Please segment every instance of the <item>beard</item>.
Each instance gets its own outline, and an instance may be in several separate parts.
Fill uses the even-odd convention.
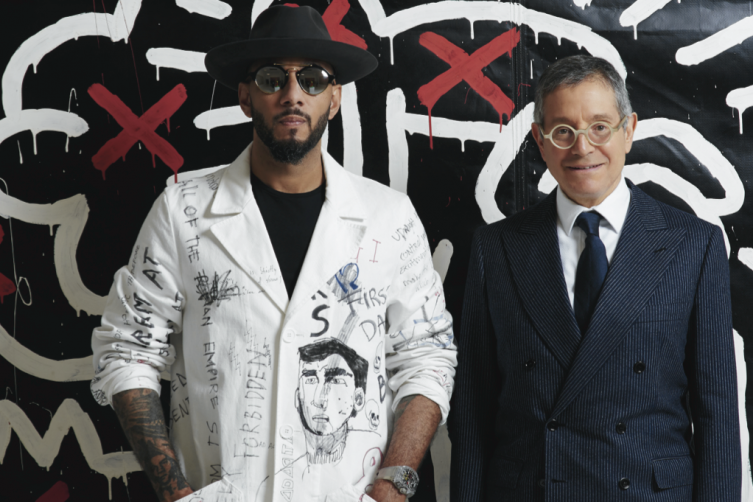
[[[311,131],[309,137],[305,140],[301,141],[292,137],[282,140],[275,139],[273,131],[266,122],[263,116],[252,105],[251,109],[253,125],[257,135],[262,142],[267,147],[275,161],[282,163],[294,165],[300,164],[306,155],[318,144],[326,129],[328,121],[327,113],[323,113],[314,127],[312,129],[311,117],[300,110],[294,109],[284,112],[273,117],[273,122],[285,116],[294,115],[305,118]]]

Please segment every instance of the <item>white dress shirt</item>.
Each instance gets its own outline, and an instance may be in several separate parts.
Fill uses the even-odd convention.
[[[568,198],[560,188],[557,189],[556,204],[558,219],[557,232],[564,276],[571,305],[574,305],[574,297],[575,279],[578,262],[585,245],[586,234],[581,228],[575,225],[576,218],[583,212],[590,211],[596,211],[602,216],[599,227],[599,235],[605,247],[608,262],[611,263],[621,232],[629,206],[631,198],[631,193],[623,177],[615,190],[600,204],[590,209],[580,205]]]

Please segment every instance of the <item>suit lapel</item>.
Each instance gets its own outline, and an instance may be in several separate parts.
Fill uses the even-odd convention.
[[[519,292],[523,305],[539,335],[561,365],[566,370],[570,367],[580,342],[580,334],[568,296],[562,268],[557,231],[556,190],[537,206],[531,209],[526,219],[516,231],[505,235],[504,243],[513,278]]]
[[[290,316],[294,315],[299,306],[317,292],[327,280],[331,279],[342,267],[355,260],[356,253],[367,228],[363,205],[347,173],[327,152],[322,155],[326,181],[326,198],[320,214],[293,294],[286,315]]]
[[[253,195],[250,179],[250,145],[224,172],[210,209],[211,213],[216,216],[226,216],[210,227],[210,231],[239,265],[266,294],[281,312],[285,312],[288,304],[288,296],[276,257],[264,222]]]
[[[674,257],[676,250],[685,237],[685,230],[681,228],[667,228],[665,219],[657,202],[629,183],[632,192],[631,203],[606,279],[594,313],[561,392],[552,415],[557,416],[570,404],[600,369],[623,340],[637,317],[644,307]]]

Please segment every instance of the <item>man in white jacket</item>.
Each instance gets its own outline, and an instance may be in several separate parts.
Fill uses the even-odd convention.
[[[101,405],[111,404],[160,500],[174,501],[195,493],[195,500],[250,501],[402,501],[416,490],[416,470],[438,425],[447,417],[456,361],[451,318],[445,309],[441,280],[433,268],[427,237],[408,198],[375,182],[349,174],[320,148],[327,122],[339,111],[342,85],[372,72],[377,60],[362,49],[332,41],[319,14],[307,7],[275,6],[259,15],[248,40],[219,47],[207,54],[206,65],[210,75],[238,92],[240,107],[254,123],[253,142],[228,168],[169,187],[156,201],[140,232],[129,264],[116,273],[101,326],[93,332],[95,375],[91,390]],[[159,398],[161,374],[171,379],[169,423],[165,422]]]

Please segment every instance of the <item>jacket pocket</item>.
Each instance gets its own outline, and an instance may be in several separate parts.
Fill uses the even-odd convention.
[[[491,493],[500,489],[511,489],[516,487],[520,473],[523,467],[523,461],[519,460],[513,460],[497,456],[491,461],[487,475],[487,485]]]
[[[688,456],[670,458],[656,459],[652,461],[654,479],[658,488],[663,489],[673,488],[681,486],[693,485],[693,462],[692,457]]]

